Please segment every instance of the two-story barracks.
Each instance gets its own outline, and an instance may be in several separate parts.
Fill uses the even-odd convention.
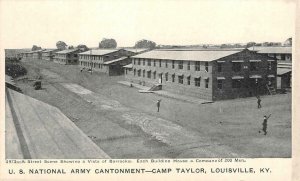
[[[132,66],[126,66],[125,75],[126,79],[132,82],[148,86],[152,86],[156,84],[161,84],[163,90],[185,95],[187,95],[209,100],[216,100],[229,99],[267,94],[270,87],[276,87],[276,76],[277,70],[276,59],[274,58],[244,49],[245,50],[195,50],[197,51],[185,50],[182,51],[178,50],[174,51],[170,50],[156,50],[137,55],[132,57]]]

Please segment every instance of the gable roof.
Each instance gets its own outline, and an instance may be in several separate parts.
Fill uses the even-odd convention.
[[[115,59],[102,63],[105,65],[107,65],[112,64],[126,59],[129,57],[122,57]]]
[[[59,54],[65,54],[72,53],[79,50],[80,49],[67,49],[65,50],[63,50],[55,53]]]
[[[121,49],[93,49],[80,53],[80,55],[104,55],[115,52],[119,51]]]
[[[256,51],[258,53],[275,54],[291,54],[292,52],[292,47],[264,47],[256,46],[254,47],[249,47],[248,50],[252,51]]]
[[[134,56],[132,57],[135,58],[139,58],[158,59],[175,60],[200,61],[211,61],[216,60],[233,54],[243,51],[241,50],[209,50],[189,51],[170,51],[154,50],[152,51],[151,51]]]
[[[47,49],[41,52],[44,53],[55,51],[60,51],[57,49]]]

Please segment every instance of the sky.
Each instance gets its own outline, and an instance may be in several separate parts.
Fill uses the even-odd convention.
[[[264,42],[268,41],[277,42],[283,42],[288,38],[294,36],[295,22],[295,2],[292,0],[185,0],[139,0],[116,0],[112,1],[104,0],[88,0],[84,1],[78,0],[25,0],[0,0],[0,37],[1,43],[4,48],[31,48],[33,44],[45,48],[54,48],[57,41],[64,41],[66,44],[76,46],[83,43],[89,47],[97,47],[102,38],[114,38],[120,47],[129,46],[134,46],[135,42],[142,39],[152,40],[158,44],[179,45],[202,44],[245,43],[252,41],[257,42]]]

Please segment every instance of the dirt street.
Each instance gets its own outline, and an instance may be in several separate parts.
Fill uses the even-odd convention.
[[[210,104],[200,105],[163,97],[153,94],[138,93],[137,89],[118,84],[117,81],[125,79],[121,76],[114,76],[110,77],[104,74],[83,72],[75,65],[61,65],[45,61],[35,62],[31,61],[22,63],[28,72],[28,77],[42,76],[42,90],[34,90],[30,81],[16,81],[17,85],[28,95],[57,107],[67,116],[100,147],[112,158],[174,158],[179,157],[183,158],[200,157],[291,157],[291,93],[271,96],[262,96],[262,109],[256,109],[256,98],[250,98],[222,101]],[[263,115],[273,114],[268,122],[268,136],[257,133],[262,126]],[[162,99],[160,113],[156,112],[156,104],[157,99]]]

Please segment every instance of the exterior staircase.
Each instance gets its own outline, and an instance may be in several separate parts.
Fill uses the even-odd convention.
[[[148,91],[155,91],[162,90],[162,85],[160,84],[156,84],[152,86]]]

